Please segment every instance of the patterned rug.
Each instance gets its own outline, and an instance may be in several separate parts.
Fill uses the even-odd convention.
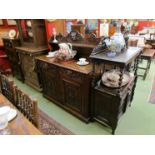
[[[155,104],[155,78],[154,76],[153,85],[152,83],[152,88],[149,98],[149,102],[153,104]]]
[[[42,133],[46,135],[74,135],[72,132],[67,129],[57,122],[52,118],[50,117],[42,111],[40,109],[39,111],[39,128]]]

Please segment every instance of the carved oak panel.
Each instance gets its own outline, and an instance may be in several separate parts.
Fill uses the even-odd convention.
[[[63,101],[63,97],[60,81],[59,76],[59,72],[57,67],[52,65],[50,65],[47,63],[38,62],[37,65],[39,73],[40,79],[43,89],[43,91],[44,95],[49,96],[47,97],[52,98],[54,99],[62,102]]]
[[[82,106],[81,89],[81,85],[77,83],[63,79],[63,83],[64,95],[64,101],[66,105],[67,106],[68,106],[73,109],[79,112],[81,111]]]
[[[19,53],[21,63],[23,74],[24,74],[25,82],[26,83],[31,85],[34,86],[34,87],[39,89],[40,87],[40,86],[37,73],[35,70],[36,65],[35,62],[35,57],[31,56],[27,54]]]
[[[105,124],[105,123],[112,128],[112,133],[114,134],[119,119],[122,114],[125,113],[126,110],[128,105],[130,105],[132,100],[133,96],[135,82],[134,78],[127,86],[122,89],[122,91],[121,96],[117,95],[112,94],[114,93],[109,93],[105,91],[102,90],[104,89],[100,86],[96,86],[94,92],[93,98],[94,100],[92,110],[93,115],[94,119],[95,120],[99,121],[101,123]]]
[[[80,83],[83,82],[83,75],[81,73],[66,69],[60,69],[60,75],[64,78],[66,78]]]

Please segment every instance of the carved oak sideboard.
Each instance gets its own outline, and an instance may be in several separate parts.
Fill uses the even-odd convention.
[[[40,56],[36,58],[37,64],[37,68],[42,86],[43,90],[43,95],[54,102],[55,103],[62,107],[86,122],[88,122],[90,118],[90,102],[91,78],[90,74],[92,71],[92,65],[90,64],[86,66],[79,66],[76,64],[76,60],[56,62],[54,58],[48,58],[45,56]]]

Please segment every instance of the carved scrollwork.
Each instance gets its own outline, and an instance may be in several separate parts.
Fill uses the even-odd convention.
[[[96,34],[92,33],[88,35],[87,36],[87,42],[90,43],[97,45],[100,41],[100,38],[97,38]]]
[[[84,36],[77,31],[72,31],[67,35],[66,39],[68,39],[66,40],[70,42],[71,41],[82,41],[84,38]]]
[[[80,89],[80,85],[69,83],[65,81],[64,82],[65,97],[65,102],[73,108],[74,110],[79,111],[80,111],[81,107],[81,102]]]
[[[46,63],[39,62],[39,68],[42,68],[40,69],[47,73],[52,75],[53,77],[57,76],[58,72],[58,70],[56,66]]]

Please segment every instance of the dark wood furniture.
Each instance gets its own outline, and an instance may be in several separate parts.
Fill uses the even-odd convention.
[[[46,31],[45,26],[45,21],[42,19],[18,19],[20,20],[16,20],[19,32],[19,36],[22,46],[33,46],[37,48],[38,47],[45,47],[43,46],[47,47]]]
[[[20,111],[18,111],[19,110],[15,108],[17,107],[14,107],[12,103],[4,96],[1,93],[0,95],[0,106],[10,106],[10,107],[15,109],[17,110],[17,115],[13,120],[9,122],[8,127],[11,133],[11,135],[40,135],[42,134],[29,120],[25,117],[24,116]]]
[[[24,78],[23,73],[21,67],[21,62],[20,62],[18,53],[15,48],[15,47],[20,46],[20,41],[21,40],[17,39],[3,38],[4,46],[6,53],[11,64],[11,67],[13,76],[17,77],[17,78],[23,82],[24,82]]]
[[[38,112],[37,101],[34,99],[33,99],[28,95],[22,91],[16,86],[15,86],[13,81],[8,77],[4,75],[0,74],[0,82],[2,94],[16,106],[37,128],[38,126]]]
[[[144,70],[144,74],[143,75],[139,75],[137,76],[142,76],[143,78],[143,80],[145,80],[148,72],[150,68],[151,64],[151,62],[155,53],[155,49],[148,49],[146,50],[142,53],[140,57],[142,61],[143,60],[146,60],[147,62],[146,67],[144,67],[138,66],[138,69],[140,69]]]
[[[14,96],[15,95],[14,88],[14,82],[10,79],[8,79],[10,78],[5,75],[1,74],[0,75],[0,81],[1,91],[4,96],[13,103],[15,103]]]
[[[43,95],[57,104],[70,112],[86,122],[88,122],[90,118],[90,96],[91,78],[90,74],[92,71],[92,64],[90,64],[86,66],[79,66],[76,64],[77,60],[66,61],[68,62],[62,61],[58,62],[53,58],[48,58],[45,56],[40,56],[35,60],[37,60],[37,64],[40,80],[42,84],[43,90]]]
[[[130,104],[133,98],[134,94],[134,90],[136,85],[137,77],[137,72],[138,58],[140,54],[142,49],[137,47],[129,47],[126,51],[117,56],[113,58],[110,58],[106,56],[106,52],[103,52],[95,55],[91,55],[90,58],[92,59],[93,63],[93,71],[94,79],[92,83],[92,85],[94,89],[92,89],[92,118],[102,124],[106,124],[112,128],[112,134],[114,134],[117,126],[118,121],[121,115],[126,111],[126,107]],[[112,88],[105,86],[101,83],[101,78],[102,74],[108,70],[107,66],[105,65],[111,65],[110,69],[119,69],[120,71],[119,87],[117,88]],[[131,76],[128,84],[121,88],[123,73],[127,71],[131,71],[131,67],[130,67],[132,62],[135,62],[134,68],[132,69],[134,74],[131,74]]]
[[[24,76],[25,83],[39,91],[41,91],[42,90],[40,85],[36,69],[36,65],[35,58],[40,55],[42,55],[46,53],[47,53],[47,49],[46,47],[44,48],[40,48],[28,47],[23,46],[19,47],[16,47],[16,49],[18,53],[20,59],[22,71]]]
[[[92,35],[87,39],[84,39],[80,33],[76,31],[73,31],[65,37],[61,35],[57,36],[57,40],[61,43],[69,42],[72,43],[74,51],[75,50],[77,50],[77,54],[73,60],[67,61],[59,61],[54,58],[48,58],[45,56],[41,56],[37,57],[36,62],[37,60],[37,68],[40,79],[43,89],[43,95],[54,102],[55,103],[62,107],[86,122],[88,122],[90,118],[90,109],[91,97],[90,99],[91,91],[91,82],[92,64],[90,63],[89,65],[85,66],[80,66],[76,64],[79,58],[83,57],[89,60],[89,56],[99,40]]]
[[[24,114],[24,116],[28,118],[30,122],[31,121],[37,128],[38,126],[38,110],[37,101],[34,99],[33,99],[28,95],[19,89],[20,88],[15,87],[15,95],[14,97],[16,101],[16,105],[19,110]]]
[[[22,20],[17,20],[17,24],[19,32],[20,42],[21,40],[21,45],[20,47],[16,47],[17,52],[18,52],[21,64],[21,66],[25,81],[25,83],[31,86],[39,91],[41,91],[41,89],[36,70],[35,58],[36,56],[45,54],[48,50],[47,43],[46,35],[45,24],[44,20],[38,19],[32,19],[34,20],[26,19],[20,19]]]
[[[68,42],[72,44],[73,48],[73,50],[76,50],[77,51],[77,55],[75,57],[76,61],[77,60],[82,57],[84,57],[88,59],[89,59],[89,57],[92,51],[100,41],[100,38],[97,38],[95,34],[93,33],[92,33],[88,35],[84,38],[82,34],[81,34],[77,31],[72,31],[66,36],[64,36],[60,34],[57,37],[57,41],[58,39],[59,43],[68,43]]]

